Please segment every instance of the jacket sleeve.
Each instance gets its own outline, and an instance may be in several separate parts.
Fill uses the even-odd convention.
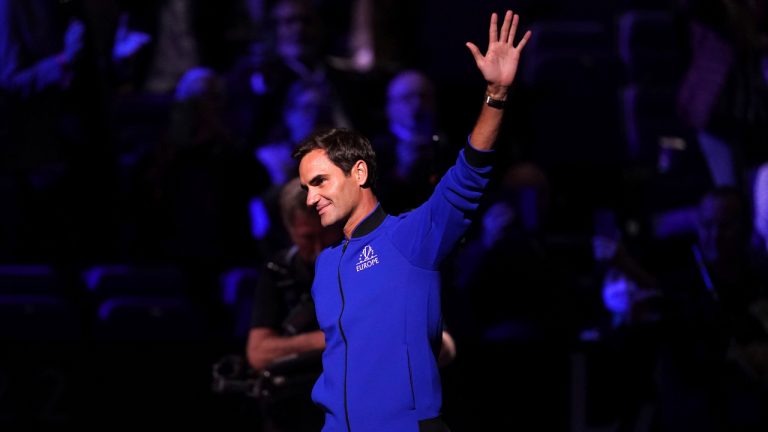
[[[478,151],[468,144],[460,152],[456,162],[441,179],[430,198],[422,205],[410,212],[400,215],[401,219],[393,231],[392,240],[396,248],[415,265],[427,269],[436,269],[440,263],[450,252],[467,230],[478,207],[484,192],[490,179],[494,151]]]

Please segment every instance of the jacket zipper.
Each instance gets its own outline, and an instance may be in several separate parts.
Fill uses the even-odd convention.
[[[344,379],[344,402],[345,416],[347,431],[351,432],[351,428],[350,423],[348,407],[347,388],[347,373],[348,351],[348,342],[342,326],[342,318],[345,306],[345,301],[341,278],[341,263],[345,252],[350,240],[348,238],[343,246],[338,268],[337,270],[338,282],[342,305],[338,321],[339,330],[345,345]]]

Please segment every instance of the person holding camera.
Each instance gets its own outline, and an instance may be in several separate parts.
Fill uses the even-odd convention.
[[[320,355],[325,346],[323,335],[318,326],[310,290],[314,274],[314,260],[324,247],[337,241],[342,236],[338,227],[323,227],[314,209],[306,206],[306,192],[301,189],[298,178],[294,178],[281,187],[278,204],[283,225],[291,241],[291,245],[276,252],[268,259],[260,272],[252,309],[251,327],[248,335],[246,356],[250,367],[259,372],[279,367],[284,376],[293,378],[292,382],[283,386],[281,394],[270,391],[261,398],[265,432],[290,431],[318,431],[322,425],[322,415],[309,398],[313,379],[306,381],[302,377],[314,378],[319,375]]]

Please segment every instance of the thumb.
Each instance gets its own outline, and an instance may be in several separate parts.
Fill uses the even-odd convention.
[[[483,57],[479,49],[476,45],[471,42],[467,42],[465,45],[467,46],[473,56],[475,60],[478,64],[482,61]]]

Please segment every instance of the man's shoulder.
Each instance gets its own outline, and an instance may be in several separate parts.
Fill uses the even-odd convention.
[[[339,251],[343,244],[345,240],[342,239],[335,243],[324,248],[319,254],[317,258],[318,262],[329,258],[339,253]]]

